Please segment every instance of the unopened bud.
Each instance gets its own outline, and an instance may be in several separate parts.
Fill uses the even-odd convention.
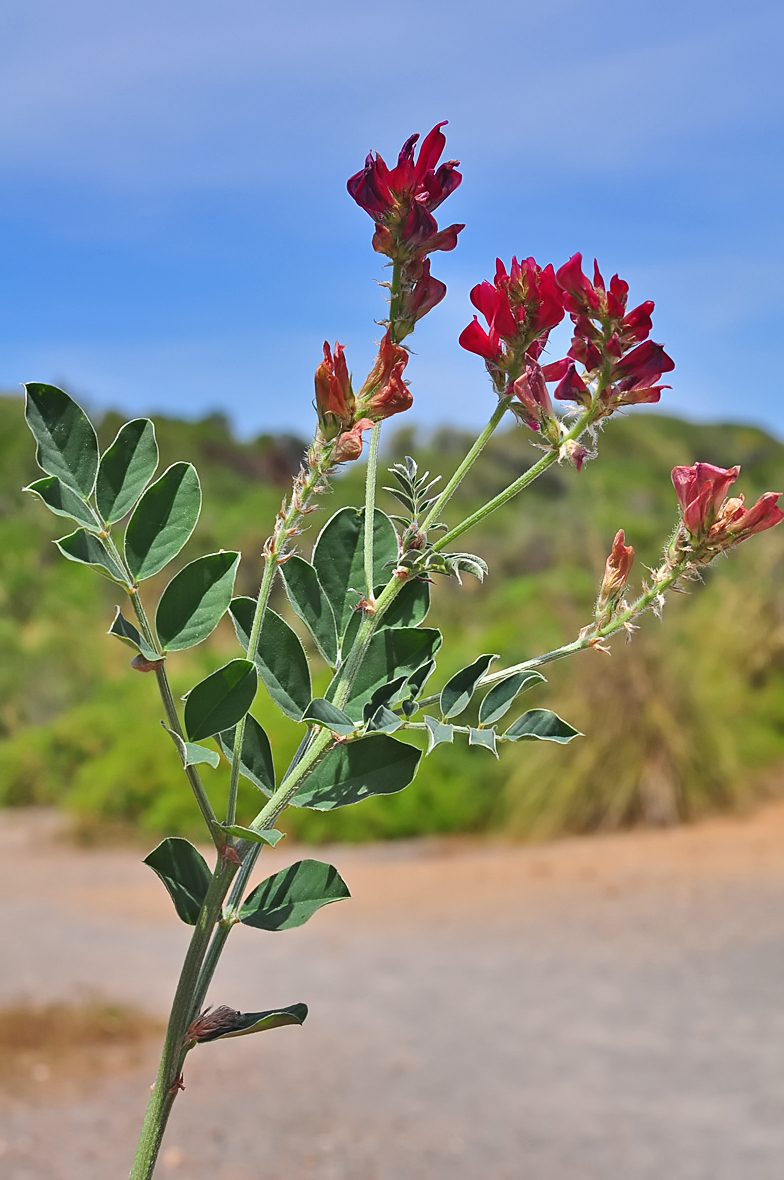
[[[140,653],[131,660],[131,666],[138,671],[147,673],[163,667],[165,661],[162,659],[150,661]]]
[[[623,530],[619,530],[615,537],[610,555],[607,558],[604,575],[599,595],[599,604],[604,605],[619,596],[626,587],[634,558],[634,547],[625,545],[625,535]]]

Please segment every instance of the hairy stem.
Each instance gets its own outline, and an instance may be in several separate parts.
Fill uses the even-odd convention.
[[[364,549],[365,597],[370,604],[374,602],[374,558],[373,549],[377,468],[381,425],[378,421],[372,428],[369,445],[365,494]]]
[[[521,476],[504,490],[452,529],[433,546],[435,550],[440,551],[468,530],[508,502],[533,482],[559,458],[559,449],[555,448],[546,453]],[[561,439],[561,446],[570,441],[576,440],[595,419],[596,413],[593,407],[579,417],[576,423]]]
[[[424,533],[435,522],[458,488],[465,476],[481,454],[513,400],[513,394],[500,397],[496,409],[483,430],[458,467],[442,491],[420,526]]]

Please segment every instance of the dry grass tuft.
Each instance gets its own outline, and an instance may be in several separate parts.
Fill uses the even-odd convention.
[[[152,1039],[161,1037],[164,1027],[162,1022],[127,1005],[90,999],[83,1003],[56,1003],[37,1005],[22,1002],[0,1009],[0,1089],[14,1091],[48,1093],[53,1086],[71,1088],[76,1082],[81,1086],[108,1073],[117,1073],[138,1067],[147,1059]]]

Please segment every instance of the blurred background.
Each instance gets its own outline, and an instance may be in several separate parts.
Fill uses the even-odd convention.
[[[55,382],[83,402],[107,445],[126,416],[153,415],[164,463],[191,459],[202,476],[205,511],[180,561],[223,547],[243,550],[238,591],[256,593],[262,545],[312,429],[313,373],[325,338],[342,342],[355,375],[370,366],[384,311],[381,258],[371,250],[372,224],[344,190],[371,148],[391,162],[408,135],[449,119],[447,155],[460,158],[464,181],[442,213],[465,226],[457,251],[432,257],[450,292],[410,339],[413,410],[384,427],[384,463],[412,453],[435,474],[453,469],[495,402],[481,362],[456,344],[472,313],[468,291],[514,253],[559,265],[577,250],[630,282],[632,303],[655,299],[654,334],[677,362],[660,407],[615,416],[583,472],[557,467],[464,542],[491,566],[486,582],[440,583],[429,620],[445,632],[442,681],[482,650],[512,663],[569,641],[587,621],[615,530],[636,547],[635,584],[656,561],[677,515],[670,468],[699,460],[743,467],[738,487],[748,498],[784,487],[782,47],[784,8],[770,0],[601,0],[401,0],[388,7],[347,0],[113,0],[0,0],[0,946],[0,1171],[11,1180],[99,1180],[126,1174],[187,934],[141,857],[163,833],[202,838],[198,816],[160,720],[155,684],[129,669],[128,651],[106,634],[118,598],[114,586],[62,559],[50,542],[65,529],[20,489],[37,476],[19,382]],[[553,665],[526,705],[551,706],[587,735],[563,749],[533,742],[490,753],[440,745],[407,791],[328,814],[291,809],[280,849],[264,851],[265,873],[307,854],[334,860],[355,896],[280,939],[242,928],[233,936],[208,1000],[254,1010],[307,999],[307,1028],[203,1047],[191,1056],[159,1170],[201,1180],[520,1180],[779,1180],[784,1149],[784,528],[753,539],[613,650]],[[453,521],[500,490],[538,458],[525,429],[500,430],[448,509]],[[237,648],[223,624],[205,646],[169,660],[175,692],[183,692]],[[302,547],[306,554],[327,512],[362,498],[362,463],[338,478]],[[255,708],[283,768],[299,735],[260,695]],[[204,775],[217,803],[227,788],[225,768]],[[257,810],[252,787],[242,785],[241,819]],[[556,330],[551,355],[561,356],[568,332]]]
[[[494,399],[480,361],[455,344],[471,313],[467,291],[512,252],[559,264],[577,249],[631,281],[631,300],[656,299],[655,331],[678,363],[659,415],[634,412],[603,435],[600,460],[580,474],[559,470],[495,520],[480,546],[493,571],[485,587],[444,588],[436,611],[455,663],[480,647],[513,661],[566,640],[584,623],[611,538],[623,526],[642,563],[655,561],[674,518],[670,466],[698,459],[742,467],[746,495],[784,486],[784,404],[780,358],[782,161],[774,148],[782,119],[779,5],[663,4],[506,3],[402,3],[383,16],[359,3],[183,3],[7,2],[0,12],[0,246],[4,279],[0,293],[0,448],[0,597],[4,655],[0,684],[0,801],[64,805],[89,829],[191,830],[196,819],[154,718],[154,696],[101,632],[113,605],[112,591],[55,558],[52,521],[18,491],[35,473],[15,388],[28,379],[58,382],[89,407],[107,442],[124,414],[155,414],[166,460],[192,458],[205,478],[206,514],[184,560],[207,547],[240,546],[245,592],[255,586],[258,548],[312,426],[312,375],[324,337],[343,341],[356,374],[370,364],[383,310],[380,257],[370,250],[371,222],[347,197],[345,181],[373,147],[392,160],[406,135],[449,117],[447,154],[461,158],[465,182],[448,203],[448,219],[468,223],[455,253],[434,255],[434,269],[451,290],[412,340],[413,411],[386,427],[387,458],[413,450],[436,472],[455,462]],[[497,764],[440,749],[413,790],[331,818],[304,814],[293,821],[300,837],[352,839],[457,830],[502,830],[526,836],[692,818],[775,790],[784,751],[781,568],[784,540],[774,533],[707,575],[705,588],[668,606],[665,627],[648,618],[633,645],[553,669],[545,698],[589,734],[564,752],[514,747]],[[501,435],[464,490],[460,508],[473,506],[535,460],[524,430]],[[358,470],[336,485],[333,505],[357,498]],[[199,656],[181,657],[174,675],[190,684]],[[285,761],[294,736],[282,732],[276,753]]]

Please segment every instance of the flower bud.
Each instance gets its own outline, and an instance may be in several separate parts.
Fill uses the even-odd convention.
[[[599,606],[604,606],[609,602],[619,597],[626,587],[634,558],[634,547],[625,545],[625,535],[623,530],[619,530],[615,537],[610,555],[607,558],[604,575],[599,594]]]
[[[390,332],[387,331],[381,342],[374,366],[357,396],[356,412],[374,422],[382,420],[410,408],[413,403],[413,397],[402,375],[408,360],[408,353],[406,349],[392,340]]]
[[[340,463],[357,460],[361,456],[363,444],[362,432],[373,427],[374,422],[367,418],[363,418],[354,425],[350,430],[343,433],[338,438],[333,457],[335,463]]]
[[[341,430],[350,426],[354,418],[355,400],[342,345],[336,342],[334,356],[331,351],[328,342],[324,341],[324,360],[317,368],[315,376],[316,407],[322,432],[328,440],[333,439]]]

